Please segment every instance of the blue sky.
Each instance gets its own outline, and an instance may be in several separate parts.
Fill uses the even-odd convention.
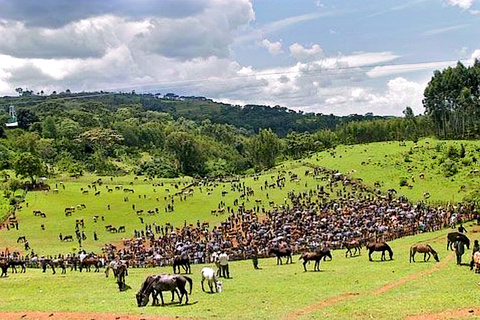
[[[383,115],[401,115],[406,106],[411,106],[416,113],[423,113],[422,101],[423,91],[435,69],[442,69],[461,60],[467,65],[480,55],[480,0],[419,0],[403,1],[301,0],[143,0],[77,1],[55,0],[35,1],[0,0],[0,95],[14,95],[17,86],[39,92],[96,90],[174,93],[209,97],[215,100],[242,105],[251,103],[283,106],[296,110],[342,115],[371,112]]]

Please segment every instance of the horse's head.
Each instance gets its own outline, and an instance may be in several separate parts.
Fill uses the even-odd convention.
[[[433,251],[432,250],[432,254],[436,262],[439,262],[439,258],[437,252]]]
[[[136,298],[138,307],[143,307],[147,305],[148,304],[148,300],[145,293],[138,292],[136,295]]]

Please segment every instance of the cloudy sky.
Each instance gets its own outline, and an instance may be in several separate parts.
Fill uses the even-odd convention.
[[[174,93],[185,95],[205,96],[220,101],[243,105],[249,103],[285,106],[292,109],[339,115],[373,113],[383,115],[401,115],[406,106],[412,107],[416,113],[423,113],[422,94],[435,69],[442,69],[460,60],[468,65],[480,54],[480,0],[364,0],[110,0],[106,1],[88,0],[0,0],[0,95],[16,95],[15,88],[20,87],[38,92],[85,91],[99,90]]]

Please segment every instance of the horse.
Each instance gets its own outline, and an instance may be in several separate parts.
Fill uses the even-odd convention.
[[[371,254],[375,251],[382,251],[381,260],[382,261],[386,259],[385,256],[385,251],[388,251],[389,253],[390,260],[393,260],[393,252],[390,247],[389,245],[384,242],[374,242],[370,243],[371,242],[367,243],[366,247],[369,251],[369,261],[373,261],[371,257]]]
[[[350,257],[352,257],[352,253],[351,249],[353,249],[355,250],[353,255],[357,255],[357,249],[360,256],[362,246],[360,242],[356,240],[352,240],[352,241],[344,243],[344,246],[347,250],[345,254],[345,257],[347,257],[347,254],[350,253]]]
[[[328,258],[332,259],[332,256],[330,250],[329,250],[324,251],[306,252],[300,256],[299,260],[303,259],[304,261],[303,263],[304,271],[307,272],[306,265],[308,261],[315,261],[314,270],[315,271],[320,271],[319,268],[321,260],[325,258],[326,257],[330,257]]]
[[[189,258],[187,254],[184,254],[174,257],[173,262],[173,271],[175,275],[178,267],[178,273],[181,273],[181,271],[180,267],[182,266],[187,274],[191,274],[191,270]]]
[[[412,261],[415,262],[414,255],[415,257],[416,252],[423,253],[424,253],[424,262],[428,262],[431,256],[431,254],[438,263],[439,261],[438,255],[437,253],[430,245],[426,244],[416,244],[418,245],[413,245],[410,249],[410,264]],[[428,254],[428,259],[427,257]]]
[[[55,271],[55,267],[60,267],[62,270],[62,274],[66,274],[66,262],[64,259],[58,258],[60,259],[52,259],[47,262],[52,268],[53,274],[57,273]]]
[[[290,263],[294,263],[292,261],[292,251],[290,248],[280,249],[274,248],[270,248],[268,252],[268,255],[274,254],[277,258],[277,266],[278,264],[283,265],[281,257],[286,257],[286,263],[287,265],[290,260]]]
[[[469,249],[470,241],[466,235],[462,233],[458,232],[452,232],[447,234],[447,250],[450,248],[453,252],[453,246],[454,242],[459,241],[463,242],[467,247],[467,249]]]
[[[11,267],[12,271],[12,273],[17,273],[16,266],[21,266],[22,270],[21,269],[21,273],[25,273],[26,271],[26,262],[27,261],[18,259],[13,259],[9,261],[9,266]]]
[[[221,293],[222,289],[222,282],[218,281],[215,270],[211,268],[207,267],[206,267],[201,270],[202,280],[201,279],[202,291],[206,292],[205,291],[204,286],[204,281],[207,280],[211,293],[213,293],[213,287],[215,284],[216,291],[217,293]]]
[[[86,257],[80,262],[79,267],[80,273],[82,270],[82,268],[84,268],[89,272],[91,271],[91,267],[92,265],[95,266],[95,271],[93,272],[99,272],[99,268],[102,264],[100,260],[94,257]]]
[[[172,299],[175,291],[178,296],[177,288],[181,294],[179,297],[181,305],[184,296],[186,296],[186,300],[185,304],[188,304],[188,293],[186,289],[185,289],[187,281],[190,285],[190,294],[191,294],[193,283],[192,279],[186,276],[176,275],[159,275],[157,276],[149,276],[143,284],[140,290],[136,295],[137,303],[139,307],[145,307],[148,303],[148,298],[151,293],[153,293],[153,306],[156,300],[158,304],[157,294],[160,294],[163,306],[164,303],[162,291],[172,291]]]

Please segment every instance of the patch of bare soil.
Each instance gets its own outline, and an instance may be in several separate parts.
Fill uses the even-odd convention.
[[[468,317],[474,315],[480,315],[480,307],[476,307],[472,308],[454,310],[450,310],[444,311],[440,313],[434,314],[424,314],[408,317],[404,320],[420,320],[455,319],[459,319]]]

